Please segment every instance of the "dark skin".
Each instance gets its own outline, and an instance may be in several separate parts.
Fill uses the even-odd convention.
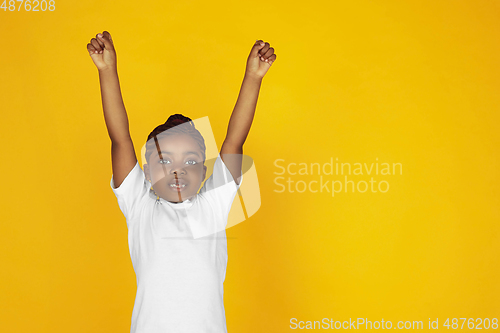
[[[158,147],[153,139],[147,143],[152,145],[154,149],[149,158],[148,163],[143,165],[145,176],[153,185],[153,189],[158,196],[173,203],[178,203],[188,199],[192,199],[196,194],[206,176],[206,172],[207,168],[204,164],[203,153],[194,139],[188,135],[184,134],[176,134],[158,138]]]
[[[135,151],[130,135],[128,125],[128,119],[121,95],[117,71],[117,65],[115,45],[108,30],[98,34],[87,45],[87,50],[98,70],[101,84],[101,90],[105,120],[109,135],[112,142],[112,163],[115,186],[118,187],[137,162]],[[237,183],[241,172],[243,149],[243,145],[248,135],[253,121],[259,92],[262,80],[269,69],[276,59],[276,55],[269,43],[258,40],[253,44],[246,62],[246,68],[238,98],[229,121],[226,137],[221,148],[220,155]]]
[[[269,43],[258,40],[254,44],[247,59],[246,69],[244,77],[237,101],[230,118],[226,137],[222,146],[220,154],[222,159],[235,179],[240,176],[242,163],[243,149],[243,145],[249,133],[253,120],[260,88],[263,78],[276,59],[276,54],[274,54],[274,48],[270,47]]]

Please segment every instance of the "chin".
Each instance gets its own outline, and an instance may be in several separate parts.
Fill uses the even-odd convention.
[[[185,201],[186,200],[191,199],[197,194],[191,195],[181,194],[180,200],[178,195],[177,197],[175,194],[169,193],[168,196],[164,196],[169,199],[168,200],[168,201],[177,202]]]

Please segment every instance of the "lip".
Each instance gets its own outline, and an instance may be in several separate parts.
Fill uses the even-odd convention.
[[[188,184],[182,179],[174,180],[176,179],[172,180],[168,183],[168,188],[173,191],[178,192],[184,191]],[[173,184],[184,185],[186,186],[178,188],[174,186],[175,187],[170,186]]]
[[[173,184],[187,185],[188,183],[183,179],[173,179],[167,183],[170,185]]]

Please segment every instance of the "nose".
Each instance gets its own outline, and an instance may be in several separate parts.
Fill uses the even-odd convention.
[[[176,174],[176,176],[182,175],[185,174],[185,170],[182,164],[178,163],[175,164],[174,163],[170,169],[170,173],[172,174]]]

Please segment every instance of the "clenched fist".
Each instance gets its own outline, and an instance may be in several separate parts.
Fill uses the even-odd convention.
[[[270,47],[270,43],[265,43],[261,40],[257,40],[253,46],[251,50],[250,54],[247,60],[246,75],[250,75],[259,78],[263,78],[269,69],[272,64],[276,59],[276,54],[274,54],[274,48]]]
[[[99,71],[110,69],[116,69],[116,54],[111,36],[108,31],[105,31],[101,34],[96,34],[96,38],[92,38],[90,42],[87,45],[87,49],[94,63]]]

